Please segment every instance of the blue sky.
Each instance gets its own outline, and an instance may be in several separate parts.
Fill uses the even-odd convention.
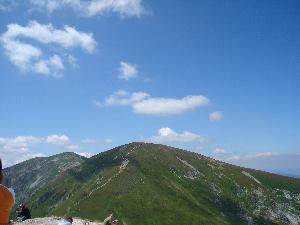
[[[283,171],[286,165],[274,162],[300,157],[300,100],[300,27],[299,0],[253,1],[213,1],[209,0],[193,1],[124,0],[110,1],[96,0],[92,2],[80,0],[69,1],[43,0],[10,1],[2,0],[0,4],[1,65],[0,88],[0,155],[8,165],[39,155],[49,155],[64,151],[71,151],[94,154],[128,142],[137,141],[156,142],[184,148],[234,163],[269,170]],[[300,174],[300,167],[294,162],[289,169]]]

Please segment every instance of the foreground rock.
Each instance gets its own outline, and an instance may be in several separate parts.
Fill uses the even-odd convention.
[[[62,218],[56,217],[47,217],[43,218],[37,218],[28,220],[21,222],[14,222],[13,225],[57,225],[61,219]],[[87,221],[89,220],[84,220],[76,218],[74,218],[73,225],[102,225],[102,223]]]

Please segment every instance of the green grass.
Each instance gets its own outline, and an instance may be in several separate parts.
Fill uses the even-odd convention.
[[[288,202],[285,198],[275,195],[272,191],[276,188],[288,190],[299,195],[300,185],[299,180],[222,163],[194,153],[159,145],[136,143],[132,143],[100,154],[83,162],[80,166],[67,171],[45,187],[41,188],[37,193],[30,198],[30,203],[34,216],[59,215],[57,216],[70,215],[95,220],[104,220],[108,210],[113,210],[122,224],[165,225],[195,225],[208,224],[212,225],[247,224],[245,216],[251,216],[257,224],[285,224],[278,221],[269,221],[264,212],[272,206],[273,202],[280,203]],[[266,199],[263,203],[263,210],[257,214],[253,213],[258,208],[254,193],[257,189],[262,192]],[[184,160],[190,164],[202,174],[193,180],[185,177],[192,169],[177,158]],[[130,161],[125,170],[119,174],[119,167],[125,158]],[[260,181],[262,185],[258,184],[241,172],[246,171]],[[295,208],[295,214],[299,216],[299,202],[289,202]],[[221,190],[218,197],[213,190],[213,186]],[[132,148],[136,150],[128,154]]]

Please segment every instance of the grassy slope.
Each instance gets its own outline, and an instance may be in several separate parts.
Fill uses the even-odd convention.
[[[263,190],[272,200],[271,188],[278,187],[297,193],[300,189],[300,184],[299,180],[224,164],[196,154],[159,145],[147,145],[134,143],[98,155],[88,160],[78,167],[64,173],[51,185],[39,191],[32,199],[31,203],[34,216],[43,216],[47,214],[63,215],[68,214],[101,221],[106,215],[108,209],[113,209],[119,219],[129,225],[134,224],[152,225],[157,224],[167,225],[186,224],[194,225],[207,224],[247,224],[241,215],[248,215],[256,206],[252,204],[253,195],[241,194],[240,187],[246,187],[250,190],[254,189]],[[192,169],[181,161],[182,159],[192,165],[200,172],[194,180],[185,177]],[[258,224],[281,224],[263,220],[262,215],[255,216],[251,215]],[[245,171],[257,178],[263,185],[258,184],[240,172]],[[121,173],[119,168],[124,159],[129,159],[129,164]],[[218,191],[211,191],[215,189],[220,189],[222,193],[217,197]]]

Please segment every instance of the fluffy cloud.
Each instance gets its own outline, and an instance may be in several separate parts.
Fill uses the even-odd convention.
[[[149,98],[139,102],[133,105],[133,108],[136,113],[148,114],[153,115],[162,115],[179,114],[191,109],[202,106],[207,105],[209,101],[206,97],[202,96],[187,96],[181,99],[165,98]]]
[[[43,138],[31,136],[16,136],[18,137],[10,138],[4,138],[0,137],[0,144],[1,152],[4,153],[8,153],[12,150],[20,153],[28,151],[30,146],[42,143],[44,140]]]
[[[115,105],[124,106],[128,105],[132,107],[133,111],[136,113],[152,115],[166,115],[179,114],[192,109],[203,106],[207,105],[209,103],[209,99],[206,97],[201,95],[195,96],[187,96],[180,99],[168,98],[155,98],[151,97],[149,93],[143,92],[136,92],[130,93],[123,90],[119,90],[104,100],[104,102],[102,103],[98,101],[93,102],[98,106],[113,106]]]
[[[46,138],[46,143],[51,144],[62,145],[66,145],[70,144],[70,140],[68,136],[64,135],[59,135],[53,134],[55,135],[51,135]]]
[[[223,112],[217,111],[215,112],[213,112],[209,114],[209,120],[212,122],[214,122],[222,120],[224,117],[222,113]]]
[[[187,131],[180,133],[175,132],[175,131],[168,127],[163,127],[158,130],[158,134],[157,136],[153,136],[145,139],[146,142],[162,143],[165,142],[203,142],[207,140],[206,138],[200,135]]]
[[[38,73],[40,73],[46,75],[50,74],[52,70],[53,71],[60,71],[64,69],[64,65],[61,58],[59,56],[55,55],[54,55],[47,60],[41,60],[34,65],[34,70]],[[55,76],[59,78],[62,75],[55,72],[54,72]]]
[[[142,0],[30,0],[31,4],[36,7],[46,10],[50,13],[58,9],[69,7],[76,12],[89,17],[93,16],[100,15],[107,13],[118,13],[122,17],[127,17],[132,16],[139,17],[147,12],[146,11],[142,3]]]
[[[62,57],[56,54],[52,54],[51,56],[44,56],[43,50],[39,47],[25,42],[19,39],[26,38],[40,43],[44,46],[49,45],[56,45],[66,50],[78,47],[91,54],[95,50],[96,44],[92,34],[78,31],[74,28],[66,25],[63,29],[57,29],[52,26],[52,24],[41,24],[35,21],[31,21],[25,27],[18,24],[9,24],[5,33],[0,36],[0,41],[5,50],[5,53],[8,57],[10,61],[22,71],[26,72],[31,71],[48,76],[61,77],[61,73],[65,67],[63,61]]]
[[[137,65],[133,65],[126,62],[120,62],[119,73],[120,71],[119,75],[119,79],[126,80],[128,80],[134,78],[138,76],[138,70],[136,66]]]

